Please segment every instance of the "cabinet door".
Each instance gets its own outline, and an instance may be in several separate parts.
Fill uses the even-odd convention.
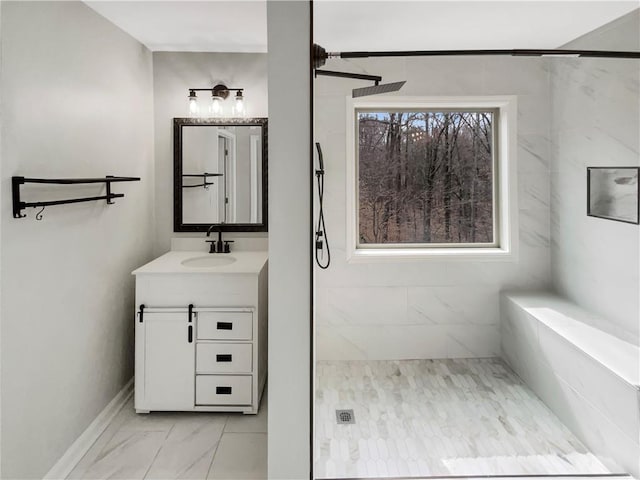
[[[144,312],[144,402],[149,410],[192,410],[195,404],[195,327],[192,323],[188,323],[188,318],[186,312]]]

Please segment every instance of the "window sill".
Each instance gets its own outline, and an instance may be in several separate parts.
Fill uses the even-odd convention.
[[[426,248],[369,248],[365,249],[355,249],[348,252],[347,263],[399,263],[421,261],[472,261],[476,262],[493,261],[516,261],[517,258],[514,252],[503,248],[434,248],[430,249]]]

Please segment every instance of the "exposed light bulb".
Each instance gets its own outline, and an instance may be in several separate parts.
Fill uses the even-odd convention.
[[[197,101],[197,97],[195,91],[190,91],[189,97],[189,114],[192,116],[198,115],[199,111],[199,106]]]
[[[234,110],[236,115],[241,116],[243,116],[245,112],[245,107],[244,98],[241,90],[237,92],[235,99],[235,106]]]
[[[212,98],[210,108],[210,114],[213,116],[220,116],[220,115],[222,111],[222,101],[220,97],[216,95],[212,95]]]

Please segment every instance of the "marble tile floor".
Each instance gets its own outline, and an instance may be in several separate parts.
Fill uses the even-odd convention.
[[[67,478],[77,480],[109,479],[128,480],[167,480],[171,479],[214,480],[267,479],[267,393],[265,389],[261,402],[259,413],[255,415],[212,413],[153,412],[149,414],[135,414],[132,399],[127,403]]]
[[[560,421],[501,359],[481,359],[408,360],[400,361],[322,361],[317,364],[316,381],[314,469],[317,478],[376,478],[442,476],[525,475],[612,474]],[[356,424],[352,425],[337,425],[335,409],[353,409]]]

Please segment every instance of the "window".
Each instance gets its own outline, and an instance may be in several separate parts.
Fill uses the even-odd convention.
[[[388,97],[383,101],[372,99],[352,100],[349,113],[353,128],[351,145],[353,157],[349,163],[351,198],[348,215],[352,221],[349,243],[351,256],[395,256],[472,255],[511,254],[513,226],[509,218],[514,209],[509,178],[515,170],[510,147],[515,129],[514,100],[509,97],[492,97],[473,101],[465,98],[431,100],[402,97]]]
[[[495,212],[493,119],[497,116],[495,111],[382,111],[366,109],[357,111],[358,133],[358,225],[359,245],[392,245],[409,244],[485,246],[494,246]]]

